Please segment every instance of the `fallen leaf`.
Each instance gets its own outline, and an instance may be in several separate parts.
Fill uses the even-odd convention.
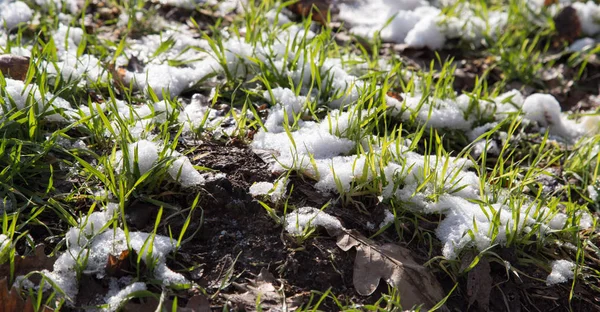
[[[256,311],[257,306],[257,302],[260,298],[260,306],[263,311],[292,311],[299,307],[301,303],[302,296],[298,295],[290,297],[284,297],[281,290],[279,290],[273,285],[276,281],[275,277],[265,268],[263,268],[257,278],[249,281],[247,284],[232,283],[236,288],[242,290],[244,293],[232,294],[224,294],[224,297],[236,304],[245,311]]]
[[[388,90],[387,95],[401,102],[403,102],[403,97],[397,92],[393,91],[389,91]]]
[[[85,285],[85,287],[80,287],[76,297],[75,306],[92,306],[101,304],[105,303],[103,299],[108,290],[108,281],[104,281],[105,283],[101,280],[96,278],[94,275],[90,275],[82,274],[79,281],[79,285]]]
[[[4,76],[14,79],[19,80],[25,80],[26,78],[29,67],[30,58],[21,56],[5,54],[0,56],[0,72],[2,72]]]
[[[109,254],[105,268],[106,272],[108,276],[116,277],[120,277],[126,274],[123,274],[130,269],[130,250],[124,250],[118,255],[120,256],[116,256]]]
[[[427,308],[431,308],[444,298],[444,293],[439,283],[430,271],[414,260],[409,249],[393,244],[378,245],[366,238],[356,231],[352,230],[344,230],[337,238],[337,246],[346,251],[354,247],[357,252],[354,266],[353,283],[356,290],[359,294],[366,296],[370,295],[377,289],[381,278],[399,290],[402,299],[402,303],[405,308],[423,304]]]
[[[288,6],[288,9],[294,13],[303,17],[308,17],[311,15],[312,20],[318,22],[322,24],[326,24],[328,16],[330,13],[330,5],[329,1],[321,0],[302,0]]]
[[[489,311],[490,297],[493,282],[489,261],[485,258],[481,258],[475,267],[468,272],[467,277],[467,295],[469,299],[469,305],[472,306],[476,301],[480,311]]]
[[[14,261],[14,273],[13,278],[20,275],[25,275],[33,271],[49,270],[53,270],[53,267],[56,257],[47,257],[44,252],[44,245],[41,244],[35,247],[34,254],[30,256],[15,256]],[[11,272],[10,263],[7,263],[0,265],[0,277],[9,277]],[[35,283],[39,283],[41,277],[34,275],[29,278]]]
[[[19,293],[18,289],[12,286],[9,292],[8,287],[8,282],[6,276],[0,280],[0,312],[31,312],[35,311],[31,298],[28,297],[27,300],[24,300]],[[54,310],[47,306],[43,305],[37,311],[49,312]]]
[[[576,11],[572,6],[566,6],[558,13],[554,19],[555,26],[559,36],[559,40],[564,41],[571,43],[581,35],[581,24]]]

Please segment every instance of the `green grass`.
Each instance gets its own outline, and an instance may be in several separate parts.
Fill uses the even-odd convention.
[[[160,32],[156,7],[137,20],[136,14],[144,8],[145,1],[110,1],[106,4],[130,16],[115,42],[85,30],[78,46],[68,48],[79,56],[90,53],[99,59],[109,79],[96,81],[65,79],[50,69],[58,70],[57,38],[51,39],[60,22],[56,7],[46,12],[32,5],[40,15],[39,23],[29,28],[25,25],[13,30],[1,52],[9,53],[22,46],[33,52],[25,84],[40,89],[41,106],[30,95],[21,109],[6,94],[6,77],[0,75],[0,206],[2,213],[2,232],[10,243],[0,251],[0,263],[14,267],[15,256],[42,242],[51,245],[56,256],[68,249],[64,236],[71,227],[84,229],[91,215],[114,203],[118,208],[108,223],[85,238],[91,240],[101,232],[122,229],[128,238],[130,226],[125,216],[129,205],[138,200],[152,202],[158,209],[143,250],[136,259],[135,281],[147,282],[157,294],[162,287],[152,274],[157,260],[151,256],[155,235],[168,235],[178,248],[170,257],[175,260],[200,231],[189,227],[201,207],[202,190],[176,203],[164,202],[161,195],[169,189],[184,193],[167,173],[175,149],[185,155],[194,149],[180,142],[187,139],[251,142],[250,134],[265,130],[264,110],[278,104],[263,97],[278,87],[291,89],[296,96],[308,96],[301,111],[285,119],[282,125],[297,158],[283,166],[282,179],[295,175],[316,183],[327,173],[316,170],[321,163],[311,155],[303,161],[296,152],[303,148],[294,142],[294,133],[309,121],[327,123],[329,133],[353,143],[352,180],[346,185],[333,163],[331,167],[336,190],[329,195],[330,203],[359,214],[369,214],[371,202],[383,202],[395,216],[395,222],[373,237],[386,233],[410,242],[429,256],[428,267],[460,286],[466,281],[459,265],[466,253],[476,251],[477,257],[504,264],[499,248],[511,248],[516,255],[516,264],[506,269],[516,275],[527,275],[518,268],[527,267],[549,272],[549,260],[568,258],[577,264],[569,301],[579,283],[600,292],[596,216],[590,229],[578,228],[583,212],[600,210],[600,200],[589,197],[588,186],[600,191],[598,152],[600,133],[584,137],[571,144],[553,140],[547,133],[532,133],[519,112],[509,114],[477,139],[501,142],[498,155],[472,155],[473,145],[464,129],[430,128],[418,113],[437,110],[441,100],[456,101],[459,95],[453,89],[455,65],[453,57],[431,59],[429,67],[416,71],[396,55],[389,56],[376,37],[368,51],[360,45],[342,46],[333,39],[336,29],[312,25],[308,20],[279,26],[270,22],[264,13],[270,9],[283,10],[283,4],[272,1],[250,1],[245,13],[234,18],[232,24],[221,19],[212,27],[191,18],[190,24],[209,49],[186,48],[218,62],[217,71],[196,83],[180,96],[171,97],[162,90],[141,91],[120,83],[115,71],[107,69],[121,56],[131,57],[132,38]],[[544,82],[538,79],[540,71],[555,66],[555,61],[543,61],[550,50],[555,25],[530,27],[518,0],[490,3],[476,2],[478,15],[503,7],[509,12],[510,27],[497,37],[486,34],[481,48],[460,41],[455,49],[491,59],[491,68],[501,71],[503,80],[488,86],[485,73],[467,93],[470,103],[463,116],[476,127],[494,121],[495,114],[481,110],[481,102],[492,100],[513,80],[543,90]],[[445,258],[434,228],[442,222],[442,213],[426,208],[466,190],[465,180],[469,172],[477,176],[479,197],[464,200],[470,205],[478,205],[490,224],[484,234],[491,240],[481,251],[471,242],[453,258]],[[210,123],[208,110],[197,127],[186,129],[181,109],[192,91],[207,94],[214,87],[210,106],[226,103],[232,107],[225,115],[235,121],[234,131],[225,134],[218,123]],[[315,289],[301,310],[317,311],[325,301],[341,310],[403,311],[400,292],[391,287],[375,303],[358,307],[352,302],[344,302],[329,290]],[[117,103],[151,106],[142,135],[160,144],[158,159],[147,172],[140,172],[138,150],[131,156],[127,147],[140,139],[132,130],[141,120],[133,108],[124,113]],[[35,310],[41,309],[42,303],[56,307],[72,304],[57,284],[46,278],[41,281],[52,284],[51,291],[24,291],[33,301]],[[275,224],[285,224],[285,216],[293,210],[286,197],[275,203],[267,196],[261,204]],[[57,123],[43,118],[51,114],[57,96],[67,100],[77,116]],[[336,85],[335,72],[330,62],[335,59],[359,77],[345,88]],[[387,106],[385,97],[391,93],[420,97],[416,107],[408,107],[404,98],[395,110]],[[579,69],[579,79],[594,51],[569,57],[568,65]],[[150,54],[149,63],[174,48],[175,38],[162,38],[162,43]],[[85,273],[88,257],[83,247],[75,265],[78,279]],[[233,57],[228,49],[238,40],[247,45],[246,55]],[[237,277],[232,264],[213,299]],[[560,213],[565,213],[565,226],[559,229],[548,228],[549,221]],[[307,244],[317,232],[309,227],[295,241],[297,245]],[[157,94],[164,94],[168,113],[155,111],[152,104],[158,102]],[[83,14],[71,17],[70,29],[85,29]],[[549,176],[560,185],[550,193],[544,191],[543,179]],[[476,220],[464,238],[475,241],[480,234]],[[164,294],[177,294],[177,287],[201,289],[200,285],[172,285]],[[330,103],[336,103],[349,117],[334,113]],[[170,60],[170,65],[187,66],[192,62]],[[184,226],[175,229],[168,223],[179,219]],[[567,246],[559,257],[553,251],[556,246]],[[110,30],[116,29],[116,21],[103,21]],[[32,234],[33,227],[42,227],[44,234]],[[449,296],[458,296],[456,287],[447,290]],[[532,218],[528,224],[521,219],[524,214]],[[449,17],[456,13],[450,7],[445,12]],[[347,121],[348,125],[342,132],[338,126]],[[71,144],[81,139],[85,147]],[[386,171],[395,163],[396,173]],[[420,163],[409,155],[421,155]],[[421,229],[422,222],[435,226]],[[153,118],[167,114],[161,122]],[[307,35],[310,29],[315,30],[313,38]],[[144,292],[130,297],[150,295]],[[287,196],[295,189],[291,184]]]

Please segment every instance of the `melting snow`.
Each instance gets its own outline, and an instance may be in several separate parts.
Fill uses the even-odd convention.
[[[556,260],[551,263],[552,269],[546,280],[546,283],[548,286],[560,283],[563,283],[569,280],[573,279],[574,275],[573,271],[575,267],[575,263],[567,260]]]
[[[124,231],[119,228],[111,228],[110,224],[118,210],[116,204],[109,204],[105,210],[92,213],[89,217],[80,219],[79,226],[71,228],[66,235],[68,250],[59,256],[54,265],[52,272],[44,271],[45,275],[51,279],[62,289],[69,298],[75,298],[79,290],[78,281],[76,275],[76,267],[82,264],[81,259],[88,257],[83,272],[87,274],[94,274],[99,278],[104,278],[106,262],[109,255],[119,256],[123,251],[128,250],[128,243],[141,257],[144,262],[150,260],[155,266],[155,275],[161,279],[165,285],[187,283],[186,279],[181,274],[171,271],[166,265],[166,255],[175,249],[174,242],[168,237],[141,232],[129,232],[129,242]],[[114,296],[120,302],[123,293],[141,288],[140,283],[135,286],[128,287]],[[152,242],[152,254],[148,255],[150,238]],[[107,302],[112,302],[109,298]]]
[[[288,233],[295,235],[300,235],[310,226],[321,226],[331,233],[344,229],[342,225],[338,219],[318,209],[311,207],[302,207],[286,215],[285,220],[285,228]]]

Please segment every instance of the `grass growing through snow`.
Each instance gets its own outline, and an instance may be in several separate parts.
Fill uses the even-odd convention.
[[[411,72],[397,57],[384,61],[389,67],[380,68],[380,42],[375,42],[370,52],[342,47],[333,40],[334,30],[306,22],[276,26],[264,14],[272,8],[281,13],[282,6],[271,1],[248,4],[247,11],[224,31],[215,26],[208,34],[196,29],[222,70],[193,86],[202,91],[205,83],[217,84],[210,106],[222,101],[234,106],[226,115],[235,121],[235,130],[223,137],[249,142],[248,133],[264,130],[260,106],[267,101],[263,95],[281,86],[307,98],[300,112],[285,112],[290,118],[283,118],[283,127],[296,159],[283,167],[282,175],[300,174],[317,181],[325,175],[314,156],[302,157],[293,135],[308,121],[327,123],[329,133],[352,142],[351,182],[331,164],[335,188],[330,196],[343,207],[368,212],[367,199],[379,198],[387,187],[393,192],[406,187],[407,181],[417,175],[415,188],[404,198],[387,197],[383,200],[393,211],[397,236],[426,247],[430,268],[445,273],[458,283],[466,272],[460,270],[463,253],[453,260],[440,256],[440,244],[433,230],[418,227],[422,222],[439,223],[440,219],[415,207],[415,198],[426,193],[425,202],[435,203],[445,196],[460,193],[465,187],[462,180],[466,165],[453,165],[454,157],[469,160],[478,177],[482,198],[467,201],[480,207],[491,224],[487,232],[492,244],[477,255],[499,262],[505,261],[496,250],[500,233],[506,236],[501,246],[515,250],[518,265],[534,266],[547,273],[549,260],[556,258],[551,249],[557,246],[578,265],[573,285],[581,282],[592,288],[600,276],[592,264],[599,252],[595,230],[582,231],[577,227],[587,207],[597,209],[600,204],[590,198],[588,186],[598,190],[598,147],[600,136],[581,139],[572,146],[557,145],[546,135],[530,136],[520,114],[515,113],[478,137],[491,143],[501,131],[506,136],[497,155],[474,155],[466,131],[429,128],[418,116],[423,109],[434,111],[438,99],[457,100],[453,89],[454,67],[451,59],[435,59],[426,71]],[[156,259],[151,258],[154,238],[160,230],[182,249],[195,233],[189,227],[199,202],[196,196],[186,209],[164,202],[163,192],[176,184],[166,169],[176,160],[172,152],[181,147],[182,136],[209,139],[222,130],[209,122],[209,111],[190,132],[179,119],[182,104],[165,90],[142,91],[121,83],[117,71],[103,71],[110,79],[92,81],[68,79],[53,73],[61,70],[56,50],[71,44],[64,38],[52,38],[60,22],[56,10],[43,14],[35,36],[24,36],[25,26],[18,29],[4,50],[8,53],[20,46],[30,47],[33,52],[26,84],[40,90],[42,106],[30,95],[23,108],[18,108],[3,90],[0,151],[0,207],[2,211],[2,232],[10,244],[0,250],[0,261],[13,264],[17,250],[29,251],[45,239],[56,255],[66,251],[65,235],[69,227],[85,228],[91,215],[110,203],[119,207],[104,227],[85,237],[90,242],[101,232],[123,229],[129,243],[127,209],[136,200],[160,206],[142,248],[148,255],[138,254],[134,279],[161,287],[152,277]],[[515,79],[536,85],[535,77],[546,65],[539,60],[548,48],[546,33],[524,28],[516,2],[510,2],[511,22],[515,30],[487,40],[487,53],[495,57],[505,80],[491,87],[482,78],[470,94],[472,108],[465,113],[478,126],[491,121],[489,114],[479,111],[479,102],[495,98],[502,86]],[[93,54],[109,68],[132,45],[125,34],[117,43],[85,32],[75,49],[77,56]],[[144,2],[112,3],[130,17],[122,33],[142,35],[155,31],[151,14],[134,23]],[[157,159],[145,173],[140,171],[140,151],[135,145],[143,137],[160,143]],[[42,117],[53,114],[51,106],[58,96],[64,98],[76,110],[76,118],[59,111],[67,119],[55,124]],[[397,290],[392,287],[377,303],[363,308],[375,310],[405,309]],[[422,96],[415,107],[388,108],[385,98],[390,93]],[[352,309],[353,303],[338,301],[333,293],[316,294],[303,310],[316,310],[325,299],[334,301],[339,309]],[[340,88],[332,60],[339,60],[339,66],[359,76]],[[54,284],[50,293],[30,293],[39,309],[43,298],[65,298],[61,286]],[[283,222],[282,216],[293,210],[286,204],[263,205],[275,221]],[[548,176],[560,180],[575,179],[576,183],[563,183],[550,193],[544,191],[543,178]],[[173,39],[167,37],[150,56],[155,59],[174,47]],[[77,279],[84,273],[88,259],[84,245],[76,263]],[[562,229],[549,229],[545,226],[560,212],[567,216]],[[162,231],[163,220],[179,219],[185,226]],[[246,44],[252,51],[231,52],[235,39]],[[157,94],[166,99],[167,112],[155,110],[153,104],[159,102]],[[150,115],[141,117],[133,107],[150,106]],[[506,210],[497,209],[496,202],[508,207],[510,223],[502,223]],[[77,17],[70,23],[71,31],[85,29]],[[309,227],[298,241],[301,245],[315,232]],[[408,158],[413,153],[423,156],[421,167]],[[399,164],[396,174],[385,174],[390,163]],[[476,240],[478,234],[476,220],[473,229],[464,234]],[[29,234],[32,226],[42,227],[45,235]],[[524,213],[534,220],[531,227],[520,220]],[[331,103],[348,113],[334,115]],[[511,274],[527,275],[512,265]],[[61,299],[59,306],[74,298]],[[268,107],[279,104],[273,99]],[[163,115],[162,123],[154,118]],[[349,123],[340,131],[340,124]],[[11,272],[10,283],[16,278]],[[3,76],[0,83],[7,86]]]

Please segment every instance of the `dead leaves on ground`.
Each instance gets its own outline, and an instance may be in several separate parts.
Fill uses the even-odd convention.
[[[301,0],[288,6],[288,9],[293,12],[293,13],[303,17],[311,17],[313,21],[326,25],[328,21],[328,17],[331,13],[331,5],[330,1],[324,0]]]
[[[0,56],[0,72],[6,77],[11,78],[17,80],[22,80],[22,81],[26,79],[27,73],[29,68],[30,58],[28,57],[6,54]]]
[[[493,286],[493,279],[491,275],[491,269],[489,261],[487,258],[481,258],[477,263],[467,274],[467,295],[469,299],[469,306],[473,306],[477,301],[478,310],[483,311],[489,311],[491,290]],[[466,254],[462,261],[461,272],[471,265],[476,256],[473,251],[470,253]]]
[[[554,17],[554,21],[556,29],[558,33],[559,40],[568,42],[569,44],[574,42],[577,38],[581,36],[582,32],[581,24],[578,17],[577,12],[572,6],[566,6]]]
[[[259,305],[262,310],[269,311],[292,311],[300,307],[302,299],[301,295],[296,295],[287,299],[283,294],[282,287],[276,288],[275,285],[277,282],[276,278],[264,267],[258,276],[254,280],[250,280],[247,284],[243,284],[233,283],[235,287],[243,291],[243,293],[229,295],[225,294],[224,297],[232,302],[245,311],[254,311]]]
[[[39,245],[35,247],[33,255],[27,256],[15,256],[14,260],[14,264],[13,277],[21,275],[25,275],[33,271],[52,270],[57,257],[48,257],[44,252],[44,245]],[[0,265],[0,277],[9,277],[11,271],[9,262]],[[39,276],[33,276],[29,278],[35,283],[39,283]],[[37,277],[37,281],[35,280]]]
[[[354,247],[357,252],[354,266],[353,283],[356,290],[359,294],[366,296],[370,295],[377,289],[381,278],[399,290],[404,308],[423,304],[430,309],[444,298],[444,291],[437,280],[430,271],[415,261],[409,249],[393,244],[387,244],[379,245],[353,230],[346,230],[337,235],[337,246],[346,251]]]
[[[37,310],[34,307],[33,302],[29,296],[25,301],[20,295],[18,290],[14,287],[11,287],[10,292],[8,289],[8,282],[6,276],[0,280],[0,312],[32,312]],[[46,306],[41,306],[37,311],[49,312],[54,310]]]

